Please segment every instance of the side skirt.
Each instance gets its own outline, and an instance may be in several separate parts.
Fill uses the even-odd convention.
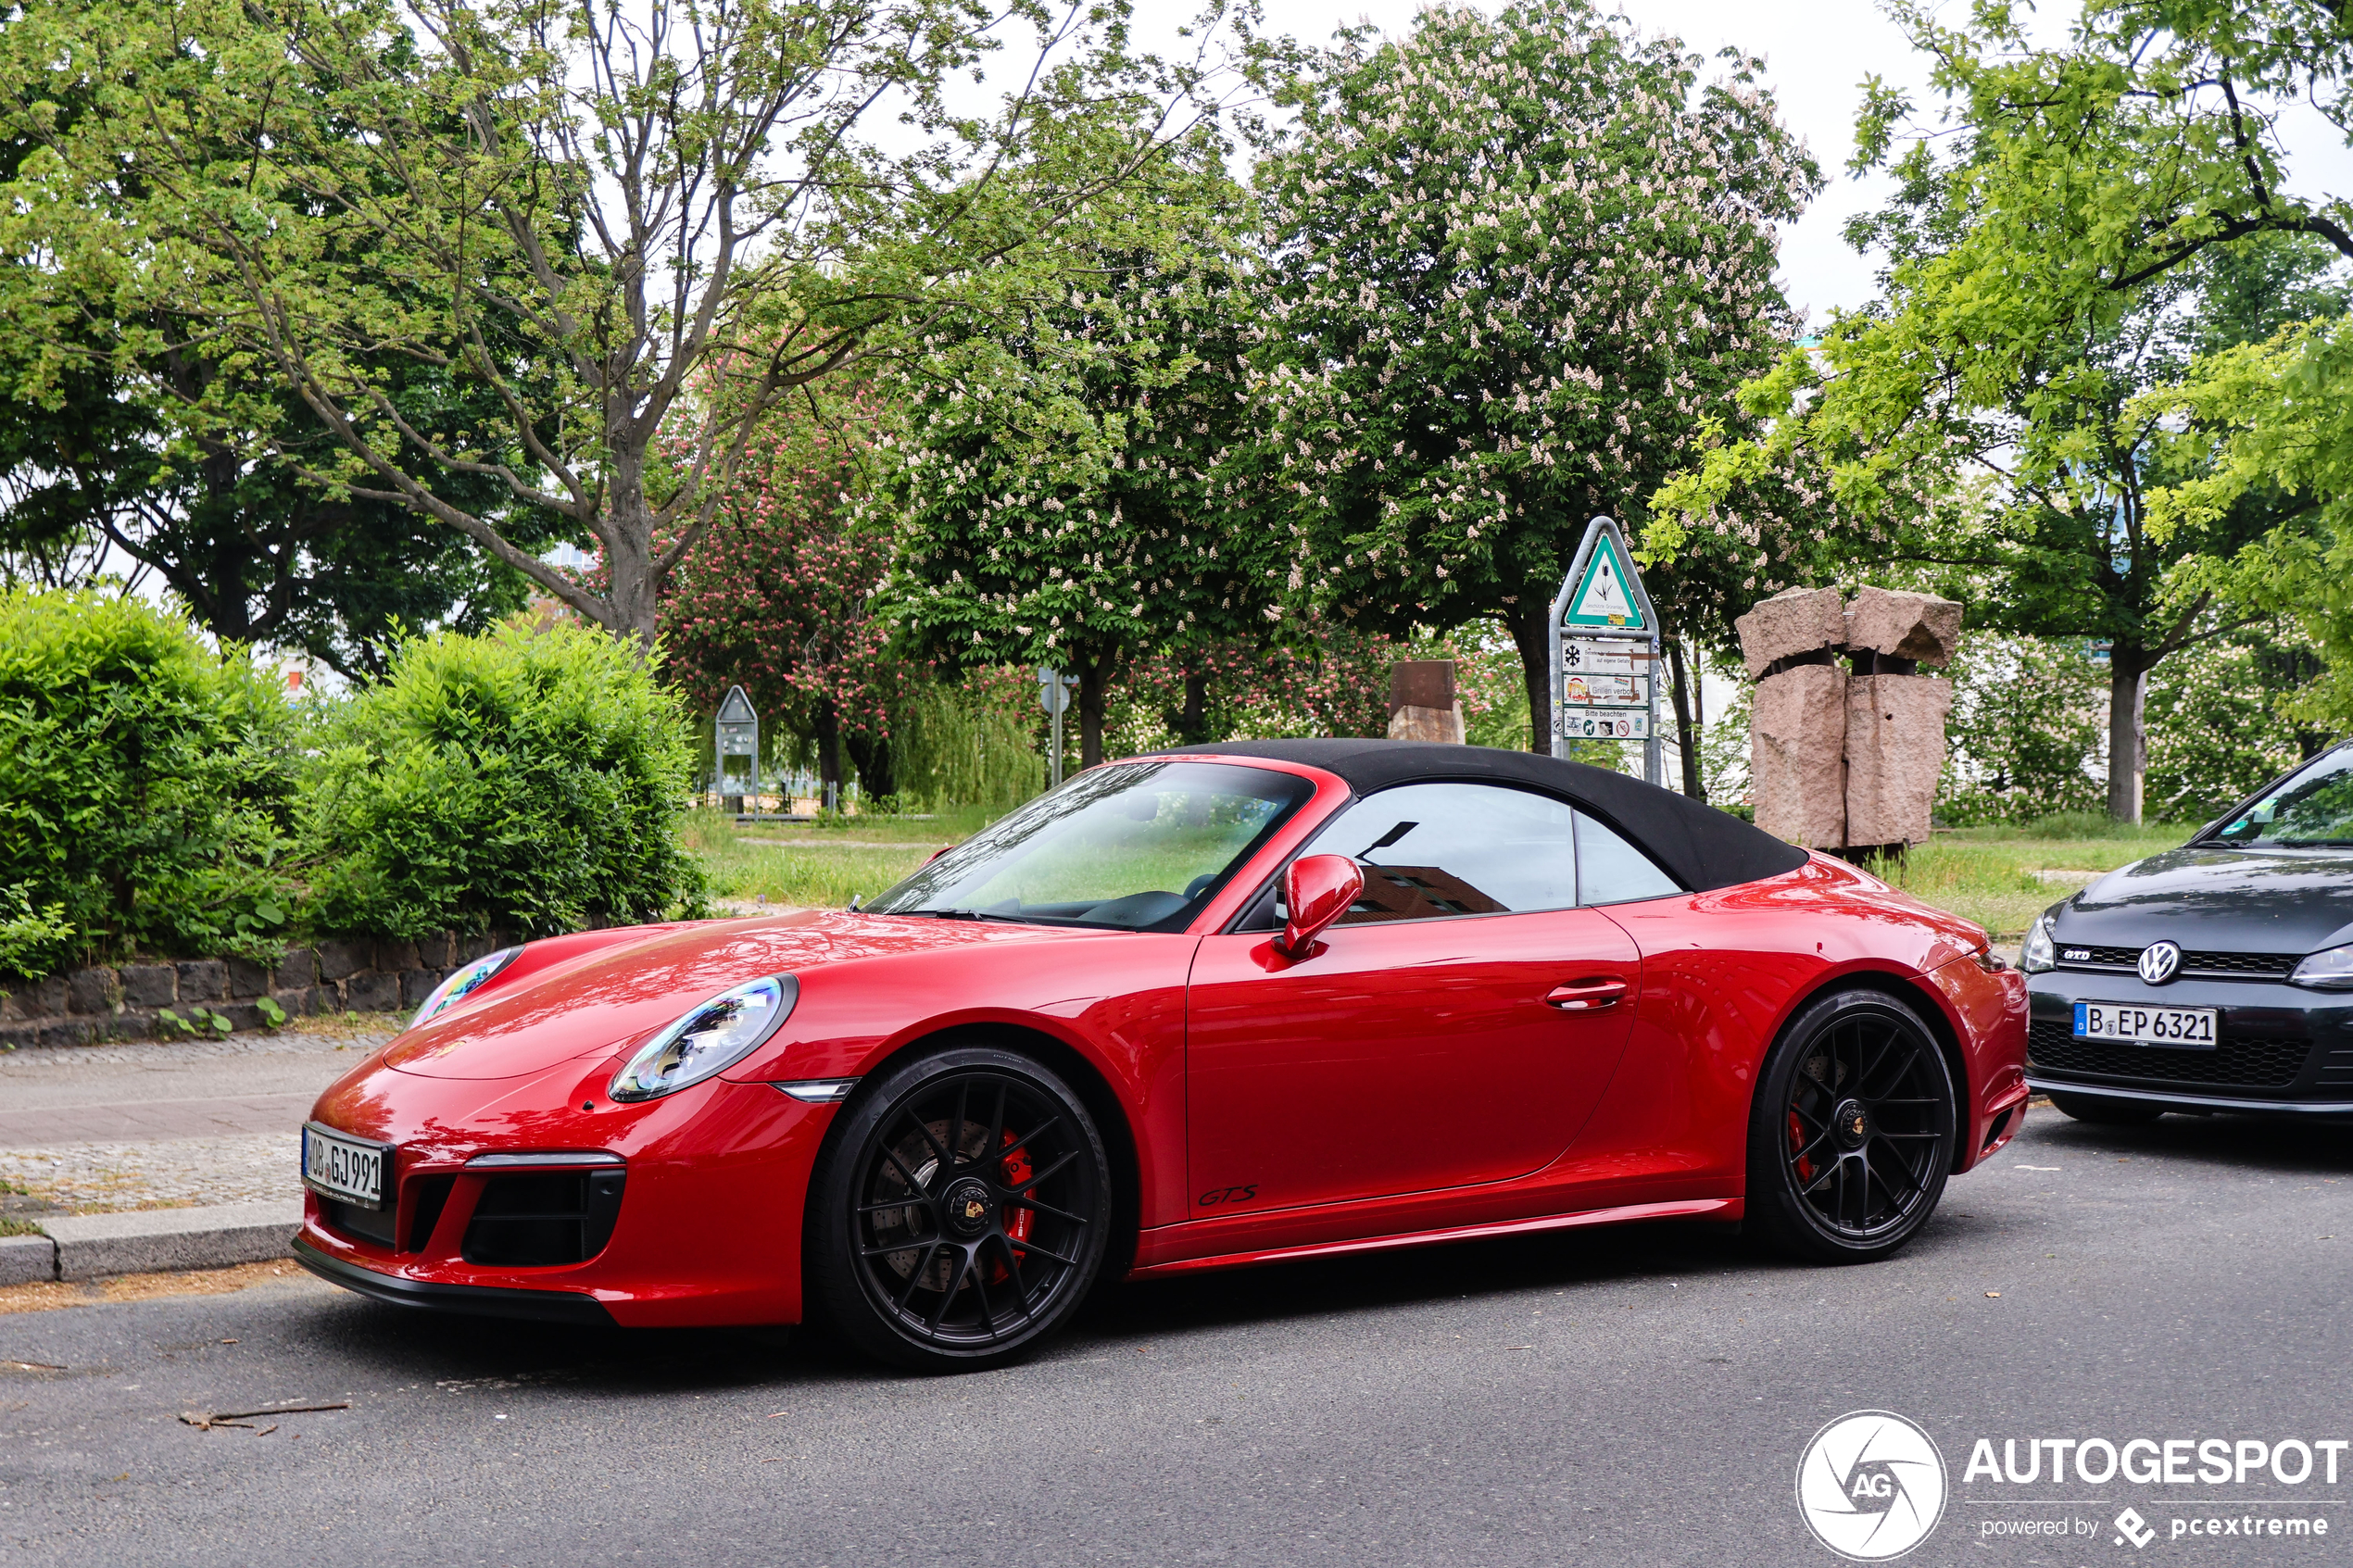
[[[1603,1225],[1675,1218],[1740,1219],[1743,1201],[1736,1198],[1707,1198],[1631,1205],[1537,1218],[1190,1259],[1132,1269],[1127,1279],[1156,1278],[1197,1271],[1246,1267],[1319,1257],[1405,1248]]]

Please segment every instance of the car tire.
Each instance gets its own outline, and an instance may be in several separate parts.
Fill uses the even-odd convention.
[[[988,1047],[959,1047],[887,1069],[863,1082],[830,1127],[812,1181],[804,1230],[805,1279],[812,1312],[857,1347],[888,1363],[927,1373],[985,1370],[1020,1359],[1061,1328],[1082,1303],[1100,1273],[1114,1213],[1111,1174],[1103,1140],[1082,1099],[1052,1071],[1022,1054]]]
[[[1914,1008],[1884,991],[1856,987],[1818,997],[1793,1017],[1766,1058],[1751,1109],[1745,1221],[1756,1239],[1773,1252],[1807,1261],[1844,1263],[1871,1261],[1889,1256],[1909,1240],[1934,1210],[1951,1168],[1957,1132],[1957,1098],[1949,1067],[1933,1033]]]
[[[2095,1125],[2138,1126],[2153,1123],[2165,1113],[2165,1108],[2149,1102],[2095,1096],[2054,1092],[2050,1096],[2053,1105],[2070,1119]]]

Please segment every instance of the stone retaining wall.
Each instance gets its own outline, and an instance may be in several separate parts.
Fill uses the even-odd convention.
[[[192,1007],[226,1016],[237,1031],[267,1026],[258,1002],[266,996],[291,1016],[344,1010],[389,1011],[414,1009],[458,965],[510,944],[504,935],[461,937],[446,934],[412,943],[352,938],[290,949],[274,969],[237,960],[149,960],[62,972],[39,982],[10,982],[0,994],[0,1049],[94,1044],[116,1039],[170,1036],[180,1033],[157,1016],[167,1007],[185,1018]]]

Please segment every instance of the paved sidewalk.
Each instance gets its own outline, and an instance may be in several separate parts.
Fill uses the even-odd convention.
[[[389,1020],[385,1026],[351,1033],[233,1035],[229,1038],[26,1050],[0,1055],[0,1179],[10,1190],[0,1198],[0,1210],[20,1217],[189,1205],[218,1205],[299,1198],[297,1129],[321,1089],[390,1035]]]

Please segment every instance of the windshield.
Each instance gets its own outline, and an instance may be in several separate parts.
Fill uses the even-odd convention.
[[[2296,773],[2212,835],[2212,840],[2232,845],[2353,846],[2353,747],[2339,747]]]
[[[1096,768],[1009,814],[928,864],[865,907],[875,912],[1061,922],[1126,929],[1181,930],[1275,828],[1313,792],[1307,781],[1286,773],[1227,764],[1145,761]]]

